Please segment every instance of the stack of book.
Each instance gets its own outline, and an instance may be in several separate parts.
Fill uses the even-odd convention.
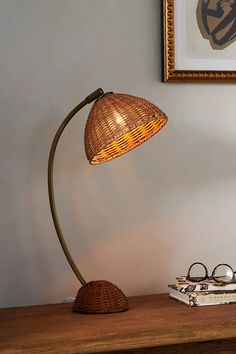
[[[189,306],[193,306],[216,305],[223,304],[236,303],[236,283],[233,283],[221,285],[217,283],[213,280],[206,280],[198,283],[189,281],[184,277],[176,277],[176,283],[173,285],[169,285],[169,293],[170,297],[179,301]]]

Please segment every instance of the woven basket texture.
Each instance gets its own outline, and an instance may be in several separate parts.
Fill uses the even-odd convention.
[[[73,305],[73,311],[77,312],[86,313],[109,313],[120,312],[128,310],[128,303],[127,299],[121,290],[115,285],[107,281],[103,280],[96,281],[92,281],[83,286],[79,289],[78,293]]]
[[[91,164],[97,164],[105,162],[120,156],[146,141],[156,133],[166,124],[167,120],[165,113],[161,111],[158,107],[144,99],[125,94],[107,93],[95,102],[90,112],[85,129],[85,150],[87,158]]]

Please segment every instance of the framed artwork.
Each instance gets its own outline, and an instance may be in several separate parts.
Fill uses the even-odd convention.
[[[236,0],[163,0],[163,81],[168,82],[236,82]]]

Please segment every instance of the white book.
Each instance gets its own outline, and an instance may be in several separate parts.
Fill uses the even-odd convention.
[[[204,291],[186,292],[188,293],[180,292],[178,289],[175,285],[169,285],[169,293],[170,297],[175,299],[188,305],[189,306],[197,306],[216,305],[223,304],[236,303],[236,291],[231,290],[227,291],[228,292],[217,290],[219,291]]]
[[[185,276],[178,276],[180,277],[176,277],[176,284],[175,284],[179,291],[185,293],[193,291],[222,291],[235,290],[236,292],[236,283],[232,283],[221,285],[223,284],[218,283],[211,279],[206,280],[199,282],[192,282],[188,280],[187,280]]]

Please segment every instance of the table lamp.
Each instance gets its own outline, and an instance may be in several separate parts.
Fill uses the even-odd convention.
[[[55,135],[51,146],[48,163],[48,188],[50,207],[54,224],[58,238],[64,253],[72,269],[82,286],[79,290],[73,304],[72,311],[83,313],[112,313],[128,310],[128,302],[126,297],[122,291],[115,285],[105,280],[99,280],[86,282],[75,263],[70,253],[67,245],[60,225],[55,202],[53,182],[53,170],[55,154],[59,139],[67,125],[77,112],[87,105],[95,101],[89,114],[86,124],[84,138],[85,150],[88,161],[92,165],[100,164],[114,159],[131,150],[150,138],[162,128],[167,123],[167,118],[164,112],[147,100],[126,94],[121,94],[110,92],[104,93],[100,87],[88,96],[80,103],[68,114],[59,127]]]

